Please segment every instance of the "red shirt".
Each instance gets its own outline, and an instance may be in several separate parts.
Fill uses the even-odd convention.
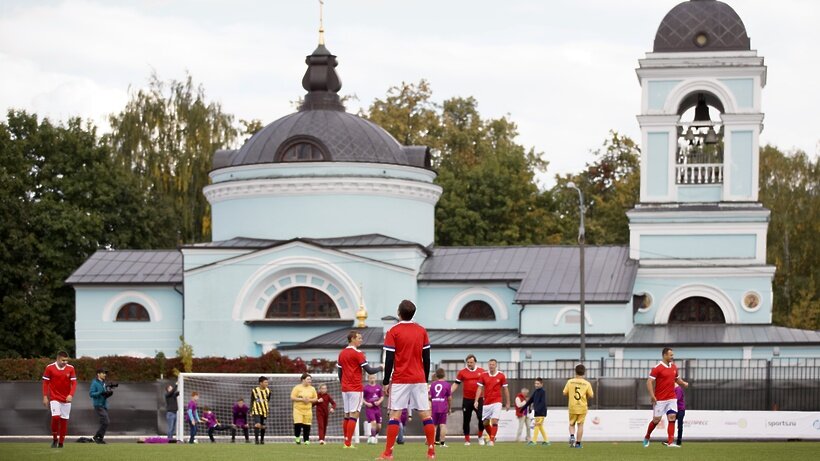
[[[363,390],[362,379],[362,366],[368,364],[365,354],[352,346],[349,346],[340,352],[337,362],[337,367],[342,368],[342,377],[341,384],[342,392],[360,392]]]
[[[661,362],[651,370],[649,377],[655,380],[655,398],[660,401],[663,400],[669,400],[677,398],[673,387],[678,376],[677,366],[673,362],[668,366]]]
[[[69,395],[73,397],[76,389],[77,381],[75,370],[73,366],[69,364],[65,365],[62,370],[58,368],[56,362],[47,366],[43,374],[43,395],[49,397],[49,400],[66,403]]]
[[[412,321],[402,321],[391,328],[387,333],[385,339],[384,349],[388,351],[394,351],[394,369],[391,380],[392,383],[401,384],[427,383],[422,358],[422,350],[431,348],[427,332],[423,327]]]
[[[477,388],[477,383],[479,378],[485,371],[480,367],[476,367],[473,371],[466,367],[465,366],[457,375],[455,382],[459,384],[463,385],[462,392],[464,399],[475,399]]]
[[[507,387],[507,381],[505,375],[502,373],[497,371],[495,375],[492,375],[488,372],[482,374],[477,383],[478,386],[482,386],[483,388],[484,405],[487,405],[502,402],[501,393],[502,387]]]
[[[518,407],[517,402],[515,406],[515,411],[516,417],[520,417],[525,416],[526,412],[523,407]],[[523,393],[519,393],[516,397],[516,401],[521,401],[526,402],[527,398]]]
[[[329,414],[329,407],[331,407],[335,410],[336,406],[335,402],[329,394],[325,393],[317,393],[317,399],[321,399],[323,402],[318,402],[314,404],[315,408],[316,406],[317,414]]]

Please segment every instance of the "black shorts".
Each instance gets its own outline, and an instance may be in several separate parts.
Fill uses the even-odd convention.
[[[258,424],[264,427],[266,422],[267,418],[266,416],[258,415],[252,415],[254,426]]]

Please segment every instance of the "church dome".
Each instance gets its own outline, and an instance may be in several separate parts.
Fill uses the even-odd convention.
[[[272,122],[249,139],[232,157],[228,166],[253,164],[286,162],[299,156],[305,161],[364,162],[408,165],[408,159],[402,146],[388,133],[376,124],[355,115],[343,111],[320,109],[318,110],[303,110]]]
[[[663,19],[656,34],[653,51],[658,52],[726,51],[750,51],[750,41],[743,22],[736,12],[728,4],[715,0],[691,0],[679,4],[672,9]]]
[[[337,64],[336,57],[321,43],[312,54],[306,57],[308,67],[301,84],[307,91],[299,111],[274,121],[252,136],[238,151],[219,151],[214,154],[213,168],[219,168],[258,164],[300,162],[359,162],[414,166],[425,168],[431,168],[431,154],[425,146],[403,146],[385,130],[377,125],[356,115],[346,112],[338,93],[341,88],[341,82],[335,70]]]

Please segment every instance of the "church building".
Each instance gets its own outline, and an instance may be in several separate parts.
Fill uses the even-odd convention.
[[[99,250],[66,280],[76,290],[76,348],[78,356],[129,355],[134,356],[175,355],[182,335],[198,356],[257,356],[275,348],[292,357],[335,359],[350,328],[361,328],[366,353],[379,362],[384,331],[394,323],[398,302],[408,298],[419,306],[415,320],[429,329],[434,363],[460,361],[469,353],[518,363],[579,358],[581,321],[585,327],[586,359],[655,359],[663,346],[674,345],[677,357],[738,359],[819,356],[820,332],[772,326],[772,281],[776,267],[766,264],[766,241],[770,212],[759,203],[759,136],[763,127],[762,96],[768,69],[752,47],[742,20],[729,5],[716,0],[691,0],[676,5],[660,22],[652,50],[639,60],[637,73],[641,94],[641,179],[639,203],[628,214],[631,241],[625,246],[586,246],[583,320],[581,316],[579,246],[437,247],[434,241],[434,211],[442,190],[436,183],[429,148],[402,145],[382,128],[345,110],[338,93],[341,88],[336,59],[322,41],[308,57],[302,85],[307,92],[298,111],[270,123],[238,149],[214,152],[211,184],[202,190],[211,205],[212,240],[169,250]]]

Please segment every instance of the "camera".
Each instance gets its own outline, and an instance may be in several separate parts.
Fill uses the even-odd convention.
[[[105,386],[105,387],[111,389],[116,388],[120,385],[117,383],[107,383]]]
[[[107,398],[111,397],[113,395],[113,391],[112,389],[116,388],[120,385],[117,383],[106,383],[105,386],[105,392],[102,394]]]

